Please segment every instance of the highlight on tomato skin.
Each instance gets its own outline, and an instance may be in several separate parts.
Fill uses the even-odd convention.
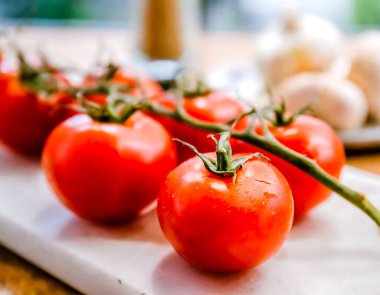
[[[160,225],[165,235],[177,253],[190,264],[203,270],[222,273],[240,271],[260,265],[274,255],[284,242],[291,228],[293,217],[293,198],[288,184],[285,178],[275,167],[265,160],[256,158],[248,161],[236,173],[236,181],[231,177],[226,178],[214,175],[205,168],[201,160],[197,157],[193,157],[180,165],[170,172],[158,198],[158,214]],[[235,159],[248,154],[234,155]],[[214,154],[205,154],[215,159]]]
[[[280,143],[297,152],[316,161],[319,166],[332,176],[339,178],[340,174],[345,163],[345,154],[343,144],[334,130],[325,122],[317,118],[306,115],[301,115],[288,125],[284,126],[274,126],[268,123],[270,130],[273,135]],[[282,159],[265,151],[247,143],[240,141],[235,146],[235,152],[259,152],[271,159],[271,163],[279,169],[288,181],[293,193],[295,212],[294,221],[300,220],[305,214],[324,201],[332,194],[332,191],[303,171]],[[262,135],[262,129],[259,123],[256,126],[256,131]],[[244,124],[238,127],[244,130]]]
[[[75,116],[65,121],[52,132],[48,139],[43,152],[42,165],[50,185],[60,201],[74,213],[80,217],[94,222],[107,223],[122,223],[136,218],[142,210],[152,203],[157,197],[160,188],[170,170],[175,167],[176,159],[176,154],[174,146],[167,131],[157,122],[140,112],[136,112],[123,124],[97,122],[84,114]]]

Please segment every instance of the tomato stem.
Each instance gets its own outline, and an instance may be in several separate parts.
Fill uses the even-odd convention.
[[[236,171],[240,169],[245,163],[251,159],[255,158],[268,159],[259,153],[255,153],[250,155],[232,159],[232,151],[231,146],[229,141],[230,137],[230,132],[221,132],[219,140],[213,135],[211,137],[216,144],[216,161],[208,156],[201,153],[192,145],[188,143],[175,138],[172,140],[179,142],[193,150],[200,158],[203,162],[206,169],[210,172],[218,176],[223,177],[232,177],[234,183],[236,176]]]
[[[210,89],[205,82],[201,80],[196,77],[187,76],[183,76],[182,78],[177,79],[174,89],[181,89],[182,91],[182,95],[186,98],[192,98],[202,96],[209,94],[211,90]]]
[[[17,56],[19,64],[19,78],[21,82],[29,91],[42,93],[46,94],[50,94],[59,90],[62,85],[59,80],[54,74],[57,70],[53,67],[44,59],[43,65],[37,68],[30,65],[25,58],[21,51],[17,51]]]
[[[298,111],[291,114],[287,114],[285,102],[283,100],[281,103],[272,108],[274,118],[270,119],[268,118],[269,121],[275,126],[287,126],[291,124],[296,118],[302,114],[303,114],[311,108],[311,107],[310,103],[298,110]]]
[[[270,133],[262,135],[256,134],[251,125],[244,131],[235,131],[229,124],[219,123],[210,123],[199,120],[189,115],[182,106],[183,104],[183,98],[182,93],[178,92],[178,96],[177,108],[173,111],[165,108],[154,102],[146,102],[144,108],[153,113],[174,119],[190,126],[204,130],[216,133],[228,132],[233,137],[254,145],[275,155],[285,160],[306,173],[357,207],[365,213],[380,227],[380,212],[362,193],[354,191],[324,171],[315,161],[304,156],[288,148],[277,141]],[[265,123],[263,127],[267,125]]]
[[[252,114],[259,118],[265,135],[260,135],[255,132],[252,124],[244,131],[238,131],[234,130],[233,125],[237,122],[239,118],[233,120],[225,123],[211,123],[199,120],[189,115],[183,107],[184,92],[179,87],[175,91],[178,99],[176,109],[172,110],[167,109],[154,102],[143,100],[138,103],[129,101],[122,98],[116,101],[116,104],[112,106],[113,110],[106,115],[116,116],[111,120],[120,123],[133,113],[135,110],[146,110],[153,113],[170,118],[196,128],[215,133],[220,133],[227,132],[233,137],[254,145],[279,157],[305,172],[318,181],[357,207],[365,213],[380,227],[380,211],[361,193],[353,190],[338,181],[338,180],[327,173],[313,160],[306,157],[290,149],[278,142],[268,129],[260,113],[253,109],[249,112],[245,113],[244,115]],[[94,107],[95,112],[99,112],[100,118],[103,119],[104,111]],[[82,90],[73,90],[77,94]],[[305,110],[303,109],[293,116]],[[200,88],[199,85],[194,88]],[[251,155],[255,157],[260,155]],[[219,165],[228,165],[226,163]]]
[[[142,99],[138,100],[132,97],[115,95],[113,94],[108,95],[105,103],[101,104],[97,103],[85,98],[82,92],[77,92],[76,97],[80,103],[83,111],[96,121],[103,122],[118,123],[122,124],[137,111],[143,107],[146,101]]]
[[[223,132],[220,136],[219,140],[217,140],[213,135],[212,137],[214,140],[216,144],[217,169],[217,170],[222,171],[230,171],[231,169],[232,155],[232,151],[231,146],[229,142],[229,138],[230,136],[228,132]]]

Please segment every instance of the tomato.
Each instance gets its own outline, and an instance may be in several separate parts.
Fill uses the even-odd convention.
[[[177,253],[190,264],[198,268],[214,272],[228,272],[244,270],[262,263],[275,254],[283,243],[291,227],[293,215],[293,201],[291,192],[287,181],[277,169],[266,160],[255,158],[248,160],[241,168],[236,171],[236,178],[218,176],[206,169],[201,159],[194,157],[186,161],[170,172],[159,196],[158,203],[158,217],[163,232]],[[234,160],[247,154],[241,154],[233,156]],[[215,160],[214,154],[205,154]]]
[[[300,115],[293,122],[286,126],[270,126],[270,131],[279,142],[291,149],[307,157],[316,161],[318,165],[331,175],[338,178],[345,163],[345,156],[343,144],[333,129],[327,124],[321,120],[307,115]],[[262,153],[271,159],[272,164],[276,166],[283,174],[289,182],[293,194],[295,210],[295,221],[311,209],[328,198],[332,191],[304,172],[278,157],[249,144],[241,142],[241,144],[235,147],[235,152],[258,152]],[[262,133],[261,128],[258,124],[257,129],[258,133]]]
[[[49,137],[43,152],[42,164],[48,180],[58,197],[69,209],[82,218],[95,222],[114,223],[127,221],[136,217],[142,210],[156,199],[160,188],[170,170],[175,167],[176,157],[174,145],[165,129],[158,122],[137,111],[123,124],[97,122],[84,114],[75,116],[65,121],[54,130]]]
[[[163,90],[160,85],[156,81],[151,78],[147,76],[138,76],[133,74],[126,70],[122,69],[119,69],[112,75],[113,76],[105,81],[111,85],[117,84],[123,86],[128,87],[128,93],[132,96],[140,97],[144,96],[151,97],[155,95],[163,94]],[[88,76],[84,79],[82,87],[85,88],[97,88],[104,78],[98,73],[96,73]],[[101,93],[94,94],[88,95],[86,97],[97,103],[103,104],[106,100],[107,94]]]
[[[208,123],[224,123],[235,118],[244,113],[244,109],[240,102],[231,98],[222,92],[212,91],[211,93],[190,98],[184,98],[184,109],[188,114],[197,119]],[[205,138],[211,133],[192,127],[188,126],[182,123],[166,117],[155,115],[153,115],[155,119],[161,122],[173,137],[185,140],[197,147],[200,152],[209,152],[215,150],[215,143]],[[152,100],[167,108],[172,110],[175,109],[176,103],[176,98],[172,95],[169,94],[165,95],[158,95],[152,98]],[[176,143],[178,158],[178,162],[180,163],[194,156],[193,152],[179,143]]]
[[[0,72],[0,141],[12,150],[27,156],[39,156],[42,150],[45,140],[53,128],[63,120],[75,113],[67,107],[74,100],[71,96],[63,92],[57,92],[47,97],[42,97],[31,91],[21,84],[18,74],[13,72]],[[59,75],[56,79],[61,79]],[[63,79],[62,83],[67,83]]]
[[[118,70],[113,78],[113,82],[123,84],[129,85],[131,88],[131,95],[139,96],[144,95],[151,97],[158,94],[163,93],[163,90],[160,85],[156,81],[151,78],[147,76],[140,76],[132,75],[125,70]]]

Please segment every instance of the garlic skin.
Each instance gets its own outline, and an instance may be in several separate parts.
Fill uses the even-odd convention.
[[[264,77],[269,85],[274,85],[286,77],[300,72],[309,71],[322,71],[328,68],[338,54],[341,48],[342,39],[342,35],[335,25],[324,19],[316,16],[307,14],[303,15],[298,15],[294,13],[287,13],[282,23],[277,23],[269,27],[260,34],[255,45],[255,54],[259,67],[262,72]]]
[[[324,73],[318,73],[308,72],[295,75],[288,78],[278,85],[274,92],[276,96],[284,99],[287,109],[293,113],[310,104],[312,114],[327,122],[334,128],[340,130],[347,130],[361,127],[365,123],[368,112],[368,108],[365,96],[361,89],[356,85],[348,80],[336,77],[330,74]]]
[[[380,124],[380,32],[370,31],[353,38],[350,42],[349,46],[348,55],[352,59],[351,71],[349,74],[349,79],[358,85],[364,92],[368,101],[369,111],[371,119]]]

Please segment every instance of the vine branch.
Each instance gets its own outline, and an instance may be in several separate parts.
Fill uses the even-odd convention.
[[[182,95],[178,95],[179,99],[175,110],[169,110],[156,103],[147,101],[144,105],[144,109],[152,113],[164,116],[176,120],[193,127],[216,133],[225,132],[229,132],[233,137],[254,145],[275,155],[290,163],[303,171],[354,205],[365,213],[380,227],[380,211],[361,193],[353,190],[341,183],[334,177],[325,172],[315,161],[300,154],[288,148],[280,143],[273,137],[269,131],[263,135],[259,135],[253,131],[253,127],[243,131],[235,131],[230,125],[222,123],[208,123],[194,118],[188,114],[182,106]],[[260,113],[256,112],[262,124],[266,125],[262,120]]]

